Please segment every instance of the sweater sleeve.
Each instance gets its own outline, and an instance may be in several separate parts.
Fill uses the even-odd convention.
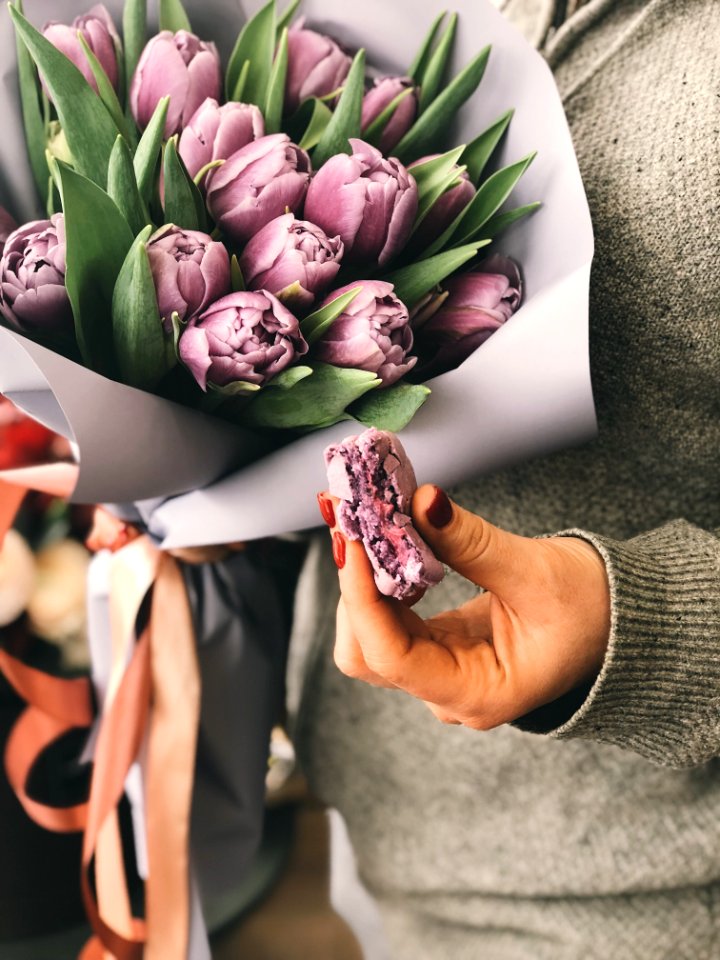
[[[678,768],[699,765],[720,755],[720,530],[710,533],[684,521],[676,521],[622,543],[580,530],[565,531],[559,535],[579,537],[593,544],[605,561],[611,592],[611,634],[604,664],[595,682],[516,721],[515,725],[528,732],[545,733],[559,739],[584,738],[610,743],[634,751],[653,763]]]

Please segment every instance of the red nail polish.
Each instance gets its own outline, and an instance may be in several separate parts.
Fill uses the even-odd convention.
[[[452,503],[442,489],[435,487],[435,491],[433,499],[427,509],[426,515],[430,524],[437,529],[441,529],[445,527],[450,523],[453,513]]]
[[[338,569],[344,569],[346,558],[346,546],[344,537],[340,533],[336,532],[333,535],[332,541],[333,557]]]
[[[319,508],[324,521],[329,527],[333,527],[335,524],[335,516],[332,502],[327,498],[325,494],[321,493],[317,495],[317,497]]]

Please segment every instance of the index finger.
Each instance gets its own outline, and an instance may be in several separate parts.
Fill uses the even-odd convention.
[[[347,616],[369,669],[391,683],[416,697],[442,704],[453,700],[453,691],[461,681],[460,668],[450,649],[434,641],[425,622],[399,601],[382,595],[375,584],[371,564],[360,542],[350,541],[336,528],[333,533],[336,559],[344,560],[339,571],[340,586]]]

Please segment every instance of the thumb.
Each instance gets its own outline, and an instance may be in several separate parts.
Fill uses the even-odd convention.
[[[438,487],[425,484],[415,492],[412,503],[413,522],[420,534],[440,560],[472,582],[500,596],[506,595],[516,588],[525,584],[537,559],[536,541],[506,532],[456,504]]]

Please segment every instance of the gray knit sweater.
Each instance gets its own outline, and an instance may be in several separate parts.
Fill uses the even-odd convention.
[[[591,294],[591,358],[600,434],[592,444],[467,484],[452,493],[465,505],[507,529],[530,536],[571,529],[595,544],[606,560],[612,591],[612,633],[605,665],[592,688],[508,727],[485,733],[440,725],[421,704],[400,692],[376,689],[340,676],[331,659],[336,579],[323,534],[312,551],[300,585],[293,665],[305,675],[296,734],[312,787],[348,821],[362,877],[380,905],[393,960],[711,960],[720,958],[720,762],[720,294],[720,6],[716,0],[591,0],[551,37],[552,6],[539,0],[509,0],[507,9],[542,41],[563,95],[594,220],[597,243]],[[461,603],[476,589],[452,575],[424,600],[426,614]]]

